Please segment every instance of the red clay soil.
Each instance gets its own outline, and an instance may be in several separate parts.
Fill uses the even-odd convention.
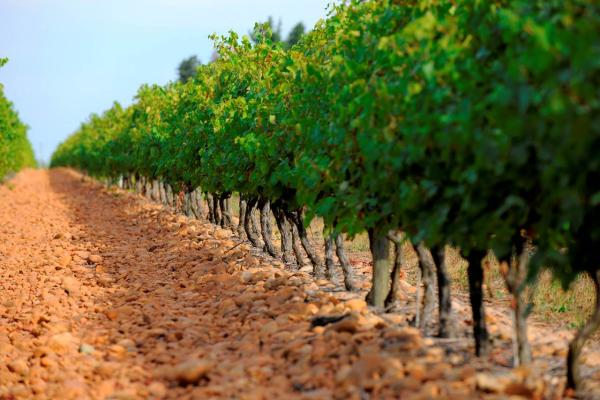
[[[380,398],[431,399],[505,398],[511,394],[531,398],[553,398],[556,387],[537,370],[512,370],[471,356],[472,347],[455,351],[440,341],[424,338],[399,315],[373,313],[359,297],[343,300],[326,291],[305,272],[286,271],[279,262],[252,255],[251,249],[226,230],[177,215],[134,194],[106,189],[67,170],[21,172],[9,185],[0,186],[0,399],[203,399],[214,398],[239,399],[351,399]],[[315,316],[344,316],[341,321],[311,328]]]

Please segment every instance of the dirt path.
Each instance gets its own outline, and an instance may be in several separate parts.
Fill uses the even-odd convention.
[[[68,171],[26,171],[18,175],[9,186],[0,186],[0,399],[50,398],[54,399],[223,398],[256,399],[295,398],[316,399],[325,398],[498,398],[498,393],[525,395],[533,399],[551,395],[559,383],[539,380],[540,371],[513,370],[471,357],[471,345],[458,347],[424,338],[408,326],[401,315],[371,313],[361,299],[342,300],[323,290],[304,272],[293,273],[282,269],[281,264],[251,255],[249,245],[237,241],[229,232],[204,223],[178,216],[133,194],[107,190]],[[311,328],[311,321],[316,316],[347,316],[341,321]]]

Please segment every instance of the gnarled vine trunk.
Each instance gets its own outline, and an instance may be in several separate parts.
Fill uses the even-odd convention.
[[[438,336],[442,338],[450,338],[455,336],[455,327],[453,322],[452,313],[451,293],[449,276],[448,276],[445,253],[445,247],[441,246],[432,248],[431,253],[436,267],[436,271],[438,291],[438,308],[439,312],[438,316],[439,324],[439,329]]]
[[[173,191],[171,185],[165,182],[163,185],[166,196],[166,202],[168,206],[173,207],[174,205],[174,200]]]
[[[215,224],[215,213],[214,215],[212,196],[210,193],[206,193],[206,196],[205,196],[207,204],[208,213],[207,218],[209,222]]]
[[[295,223],[286,216],[286,220],[287,220],[289,224],[292,237],[292,247],[294,255],[296,259],[297,269],[301,269],[304,265],[304,261],[301,243],[300,244],[300,239],[297,228]]]
[[[144,184],[143,186],[142,178],[138,175],[140,174],[135,174],[135,188],[138,193],[143,194],[144,188]]]
[[[431,252],[422,242],[417,247],[418,258],[419,266],[421,273],[423,288],[423,303],[421,317],[418,328],[423,330],[425,332],[427,325],[431,320],[435,304],[434,280],[435,266]],[[417,304],[417,307],[421,307],[421,304]]]
[[[189,192],[189,207],[191,212],[191,216],[194,218],[198,219],[199,218],[199,214],[197,208],[196,190],[194,189]]]
[[[334,254],[335,242],[333,236],[325,237],[324,243],[325,253],[326,279],[333,280],[335,275],[335,269]]]
[[[531,351],[528,340],[527,333],[527,319],[528,305],[526,287],[527,268],[529,255],[525,247],[526,243],[524,238],[519,235],[513,240],[514,244],[514,253],[512,259],[504,260],[500,260],[500,270],[505,282],[506,287],[512,297],[511,307],[513,341],[513,366],[517,367],[531,362]]]
[[[199,211],[200,215],[202,218],[206,218],[208,213],[208,211],[204,206],[204,194],[201,189],[202,188],[197,188],[196,192],[197,192],[196,196],[197,202],[197,208]]]
[[[404,238],[402,232],[396,233],[390,233],[388,237],[394,245],[394,260],[392,268],[391,277],[391,286],[390,291],[387,296],[385,302],[385,307],[387,308],[393,305],[399,295],[400,288],[400,284],[402,261],[402,245]]]
[[[289,265],[293,263],[294,259],[292,253],[292,233],[291,228],[289,223],[285,217],[285,213],[277,206],[273,206],[272,210],[280,233],[281,239],[281,248],[282,258],[284,262]]]
[[[169,205],[168,197],[165,185],[165,183],[161,181],[160,183],[159,181],[159,189],[160,193],[161,203],[167,206]]]
[[[150,179],[147,179],[145,182],[145,195],[148,199],[152,200],[152,183]]]
[[[344,243],[342,234],[334,234],[325,239],[325,254],[326,276],[328,280],[333,280],[335,273],[335,269],[334,250],[340,263],[343,273],[345,290],[352,291],[358,290],[355,285],[353,271],[345,252]]]
[[[185,200],[186,204],[185,211],[185,215],[191,218],[195,216],[194,211],[193,213],[192,191],[190,191],[190,188],[186,187],[185,190]]]
[[[161,201],[160,194],[160,188],[159,181],[156,179],[155,178],[152,182],[152,198],[155,202],[159,202]]]
[[[260,248],[260,240],[254,229],[253,224],[254,226],[252,215],[252,211],[257,203],[257,199],[251,198],[247,200],[247,204],[244,224],[244,228],[249,241],[251,242],[253,246]]]
[[[219,197],[219,206],[221,213],[221,218],[220,223],[221,227],[225,228],[229,228],[233,227],[233,221],[231,213],[230,203],[229,199],[230,195],[226,194]]]
[[[221,223],[221,214],[219,208],[219,199],[217,195],[213,193],[212,196],[212,205],[214,222],[212,222],[216,225],[220,225]]]
[[[382,309],[385,305],[385,301],[390,290],[390,267],[389,258],[390,248],[389,241],[387,237],[387,232],[376,229],[369,229],[368,233],[369,235],[370,248],[372,256],[373,271],[372,276],[372,286],[366,298],[367,303],[372,306]]]
[[[467,255],[468,267],[467,272],[468,276],[469,290],[473,321],[473,333],[475,341],[475,350],[477,356],[483,356],[487,355],[489,347],[488,338],[488,333],[485,318],[485,310],[483,300],[483,292],[482,288],[483,280],[483,271],[481,263],[487,251],[473,250]]]
[[[294,223],[297,229],[299,238],[303,248],[307,255],[313,267],[313,274],[317,279],[325,277],[324,265],[320,258],[314,249],[308,237],[306,229],[303,222],[304,218],[304,212],[301,210],[297,210],[299,211],[289,213],[289,217]]]
[[[579,330],[573,340],[570,342],[567,360],[567,388],[576,389],[581,387],[582,380],[581,375],[579,358],[586,341],[600,328],[600,269],[589,273],[594,285],[596,298],[595,303],[594,312],[583,327]]]
[[[262,234],[261,235],[260,226],[259,212],[257,209],[257,205],[255,202],[255,204],[251,212],[250,211],[251,228],[255,236],[260,238]]]
[[[243,198],[241,194],[240,193],[239,202],[239,219],[237,228],[237,232],[239,236],[243,236],[244,232],[244,224],[246,213],[246,202]]]
[[[123,189],[128,190],[130,189],[130,180],[128,175],[123,175],[122,178]]]
[[[260,217],[261,231],[264,244],[263,252],[264,250],[269,254],[274,257],[278,257],[278,255],[274,245],[272,241],[272,230],[270,216],[271,214],[270,209],[270,205],[269,201],[265,200],[259,201]]]
[[[340,262],[341,266],[344,276],[344,285],[347,291],[357,291],[358,289],[355,284],[355,280],[353,270],[351,265],[346,255],[345,250],[344,243],[344,239],[342,234],[338,234],[335,238],[336,250],[336,254]]]

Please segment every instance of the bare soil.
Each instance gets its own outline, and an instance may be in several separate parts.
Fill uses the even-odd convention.
[[[349,294],[328,281],[314,281],[306,271],[290,271],[279,262],[263,255],[227,231],[201,221],[188,219],[132,193],[105,188],[69,170],[28,170],[17,175],[8,186],[0,186],[0,399],[284,399],[358,399],[379,398],[430,399],[505,398],[513,394],[528,398],[562,398],[567,333],[531,329],[535,363],[531,368],[510,369],[510,325],[504,312],[490,307],[490,325],[497,346],[488,359],[475,359],[470,338],[467,300],[458,295],[455,303],[462,336],[451,341],[424,337],[410,325],[415,288],[405,283],[406,294],[394,313],[376,313],[366,307],[361,294]],[[592,347],[586,350],[587,397],[594,398],[600,379],[598,350]],[[368,264],[354,260],[364,282],[368,282]]]

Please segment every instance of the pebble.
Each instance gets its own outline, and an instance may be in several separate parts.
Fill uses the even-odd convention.
[[[95,264],[99,264],[103,262],[103,258],[99,255],[91,255],[87,258],[88,260],[88,261]]]
[[[152,382],[148,387],[148,391],[150,395],[157,398],[161,398],[165,396],[167,393],[167,388],[163,383],[159,382]]]
[[[78,280],[72,277],[63,277],[61,281],[62,288],[71,296],[74,296],[80,293],[80,284]]]
[[[367,309],[367,304],[365,300],[361,299],[352,299],[345,302],[345,305],[349,310],[354,311],[361,312]]]
[[[47,346],[53,351],[57,353],[62,353],[67,352],[71,350],[75,347],[75,339],[70,332],[66,332],[58,334],[52,336],[48,339]]]
[[[18,374],[22,376],[27,376],[29,373],[29,368],[26,361],[23,359],[17,359],[7,363],[7,367],[10,371]]]
[[[79,352],[83,354],[92,354],[95,350],[94,346],[87,344],[82,344],[79,349]]]
[[[177,365],[174,369],[172,375],[180,384],[192,384],[197,383],[208,374],[214,365],[212,361],[201,359],[191,359]]]

